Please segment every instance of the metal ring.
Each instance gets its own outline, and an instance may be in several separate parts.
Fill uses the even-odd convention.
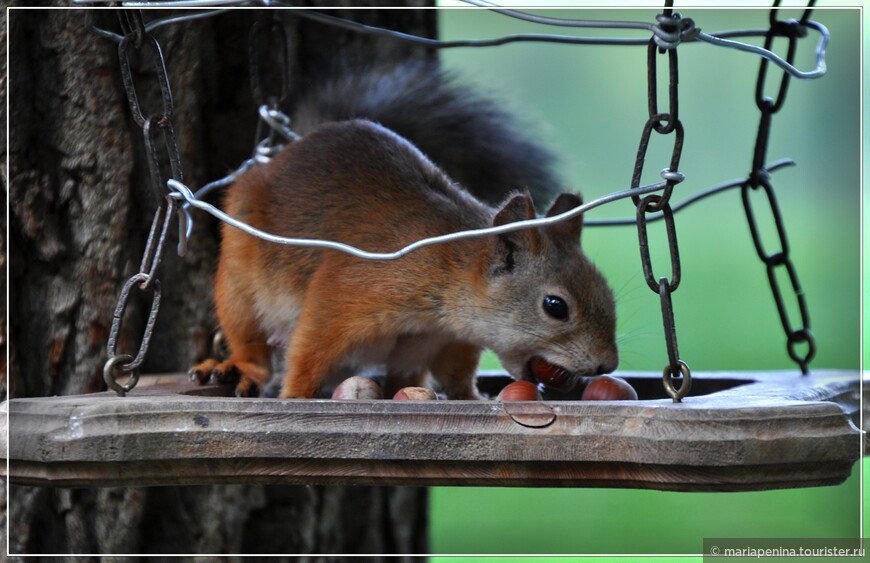
[[[126,354],[121,354],[111,357],[104,366],[103,373],[103,378],[108,387],[115,391],[121,397],[134,388],[138,382],[139,376],[138,369],[132,369],[129,373],[129,379],[124,385],[117,382],[113,374],[116,364],[123,363],[129,365],[134,361],[133,356]],[[123,371],[125,367],[122,365],[117,367]]]
[[[685,174],[677,170],[672,170],[668,168],[665,168],[661,170],[660,174],[663,179],[671,185],[675,185],[685,180]]]
[[[663,373],[663,384],[666,391],[672,398],[674,402],[678,402],[690,392],[692,382],[690,369],[687,364],[681,360],[676,360],[683,378],[683,382],[679,389],[676,389],[673,384],[672,373],[672,367],[669,365],[665,366]]]
[[[662,212],[666,205],[669,205],[663,196],[656,194],[649,194],[639,201],[637,214],[643,213],[647,214],[651,213]]]
[[[796,362],[805,376],[808,372],[808,365],[815,355],[816,349],[815,338],[811,331],[807,328],[803,328],[790,332],[787,337],[787,351],[792,360]],[[809,348],[805,354],[801,355],[795,350],[795,346],[804,342],[808,344]]]

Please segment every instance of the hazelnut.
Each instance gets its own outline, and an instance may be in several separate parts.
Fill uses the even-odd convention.
[[[383,399],[383,392],[380,386],[372,379],[360,376],[354,376],[345,380],[336,387],[331,397],[332,399],[351,400],[362,400]]]
[[[503,388],[497,397],[497,400],[506,401],[528,401],[541,400],[542,397],[536,385],[529,381],[516,381],[509,384]]]
[[[560,366],[551,363],[538,356],[534,356],[530,361],[529,366],[531,372],[538,381],[549,387],[561,389],[567,386],[571,379],[571,374],[565,369]]]
[[[594,378],[588,383],[582,395],[581,400],[638,400],[637,394],[633,387],[622,378],[607,375],[603,375]]]
[[[436,400],[437,398],[435,393],[430,389],[422,387],[405,387],[396,392],[392,399],[397,400]]]

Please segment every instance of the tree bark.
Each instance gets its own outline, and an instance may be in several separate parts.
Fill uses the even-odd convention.
[[[0,95],[10,97],[10,163],[2,162],[1,173],[10,178],[10,376],[7,383],[5,365],[0,365],[0,391],[16,397],[87,393],[105,389],[102,374],[112,316],[122,284],[138,269],[157,199],[150,184],[142,133],[131,116],[119,71],[117,43],[86,31],[83,10],[12,10],[8,38],[0,36],[0,45],[10,50],[9,81],[0,83]],[[7,524],[12,554],[235,553],[424,553],[426,549],[426,490],[413,488],[216,486],[149,488],[52,489],[10,485]],[[247,11],[161,27],[153,32],[163,51],[173,95],[176,133],[185,183],[196,188],[227,173],[252,154],[256,111],[249,88],[247,35],[258,13]],[[208,354],[215,325],[212,303],[212,277],[219,246],[215,223],[199,214],[185,259],[174,254],[176,234],[172,233],[159,274],[164,295],[143,372],[179,372]],[[337,71],[350,65],[433,56],[428,52],[283,15],[290,42],[291,82],[314,79],[322,67]],[[435,35],[434,11],[344,11],[358,21],[428,36]],[[136,352],[151,301],[145,293],[132,300],[121,329],[119,350]],[[150,61],[134,59],[131,64],[142,107],[157,112],[161,106]],[[115,13],[99,12],[93,21],[117,32]],[[164,13],[146,12],[146,21]]]

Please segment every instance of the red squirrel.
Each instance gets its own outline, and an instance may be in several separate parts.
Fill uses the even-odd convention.
[[[388,388],[419,385],[430,373],[450,399],[479,399],[474,377],[483,348],[493,349],[506,370],[517,379],[532,379],[542,370],[558,374],[559,387],[572,388],[580,377],[611,372],[617,367],[614,299],[606,281],[580,249],[581,216],[549,226],[429,246],[392,261],[367,261],[336,250],[294,247],[265,242],[224,223],[215,290],[217,316],[231,354],[226,361],[206,360],[190,370],[193,380],[237,381],[236,394],[244,397],[261,391],[271,376],[269,343],[286,342],[286,369],[280,394],[283,398],[313,398],[322,384],[372,366],[384,366]],[[497,209],[480,201],[450,178],[411,141],[387,126],[383,117],[380,124],[367,119],[335,120],[314,126],[267,163],[250,168],[227,191],[224,206],[227,213],[262,230],[281,236],[335,240],[369,251],[392,252],[422,238],[535,218],[534,202],[528,192],[512,192]],[[581,205],[579,195],[561,193],[546,213],[549,217]],[[454,90],[453,112],[443,110],[441,120],[464,118],[459,92]],[[478,133],[517,135],[498,118]],[[512,147],[488,159],[521,158]],[[374,80],[399,106],[402,96]],[[469,141],[469,146],[500,144],[494,139]],[[538,163],[521,170],[528,177],[536,176]],[[428,71],[421,80],[441,80]],[[471,177],[487,171],[477,170],[464,175]],[[462,157],[475,166],[472,154]],[[360,97],[377,95],[356,90]]]

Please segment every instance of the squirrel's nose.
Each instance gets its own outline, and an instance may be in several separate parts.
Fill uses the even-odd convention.
[[[613,354],[600,364],[598,366],[596,371],[596,375],[602,375],[610,373],[616,370],[619,362],[617,353],[613,353]]]

